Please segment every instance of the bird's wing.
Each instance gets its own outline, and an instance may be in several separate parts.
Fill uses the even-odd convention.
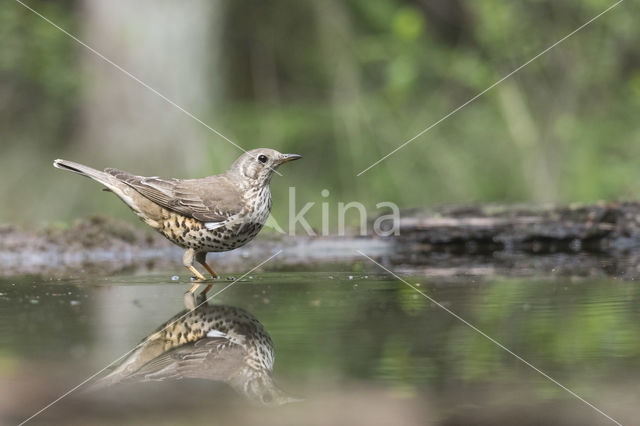
[[[236,188],[225,175],[212,176],[207,178],[185,180],[138,176],[116,169],[105,169],[105,171],[133,188],[142,195],[163,207],[189,217],[205,222],[214,224],[226,221],[232,216],[240,212],[242,208],[242,198]]]
[[[131,375],[127,381],[155,381],[176,380],[186,378],[199,378],[213,380],[222,380],[242,364],[247,351],[241,346],[231,342],[226,338],[222,337],[203,338],[194,343],[184,345],[169,351],[155,358]]]

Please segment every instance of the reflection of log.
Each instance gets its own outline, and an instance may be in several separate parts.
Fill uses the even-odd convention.
[[[566,275],[613,275],[628,278],[640,278],[635,266],[640,258],[640,203],[602,203],[593,205],[573,205],[565,207],[499,206],[455,207],[405,212],[400,221],[400,235],[395,237],[394,254],[390,260],[397,266],[403,265],[412,270],[417,268],[427,275],[537,275],[551,273]]]

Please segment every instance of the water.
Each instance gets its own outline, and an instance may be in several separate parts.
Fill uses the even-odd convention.
[[[271,336],[275,353],[273,377],[282,391],[305,400],[271,408],[252,403],[225,383],[204,378],[121,384],[90,393],[78,389],[32,419],[28,424],[100,425],[105,424],[267,424],[435,424],[440,425],[551,424],[574,425],[614,423],[400,281],[381,272],[376,266],[358,262],[355,266],[324,265],[319,272],[257,272],[224,290],[210,302],[242,308],[257,318]],[[406,274],[403,278],[437,301],[615,419],[625,424],[635,424],[639,410],[637,391],[640,361],[640,291],[636,283],[611,279],[575,279],[428,278]],[[175,270],[148,274],[44,281],[27,277],[0,280],[0,424],[18,424],[128,351],[165,322],[184,309],[183,294],[190,284],[184,273],[175,281]],[[211,295],[233,282],[224,279],[216,282]]]

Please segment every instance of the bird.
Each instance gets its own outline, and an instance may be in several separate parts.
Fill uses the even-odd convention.
[[[272,377],[275,356],[272,339],[257,318],[247,311],[233,306],[209,304],[205,300],[194,310],[185,310],[175,315],[143,340],[127,358],[110,373],[91,384],[87,391],[94,392],[119,384],[129,383],[166,381],[193,378],[224,382],[250,401],[259,405],[275,406],[302,400],[280,389]]]
[[[223,173],[197,179],[183,179],[140,176],[114,168],[107,168],[102,171],[71,161],[56,159],[52,165],[60,169],[74,172],[99,182],[116,195],[145,223],[185,250],[182,261],[184,266],[200,281],[206,280],[205,276],[193,266],[195,261],[202,265],[213,278],[218,278],[218,274],[206,262],[207,253],[229,251],[245,245],[259,233],[270,214],[272,203],[270,188],[271,178],[281,164],[302,158],[299,154],[283,154],[273,149],[259,148],[245,152]],[[185,302],[193,307],[194,293],[200,285],[197,281],[185,295]],[[211,287],[210,283],[204,291],[205,295]]]

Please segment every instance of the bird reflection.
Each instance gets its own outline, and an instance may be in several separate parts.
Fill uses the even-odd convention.
[[[252,402],[271,406],[300,401],[283,391],[275,384],[272,375],[274,352],[272,340],[262,324],[249,312],[235,307],[203,303],[194,310],[183,311],[174,316],[141,342],[135,349],[117,368],[94,384],[91,391],[122,383],[177,380],[188,378],[196,378],[224,382]]]

